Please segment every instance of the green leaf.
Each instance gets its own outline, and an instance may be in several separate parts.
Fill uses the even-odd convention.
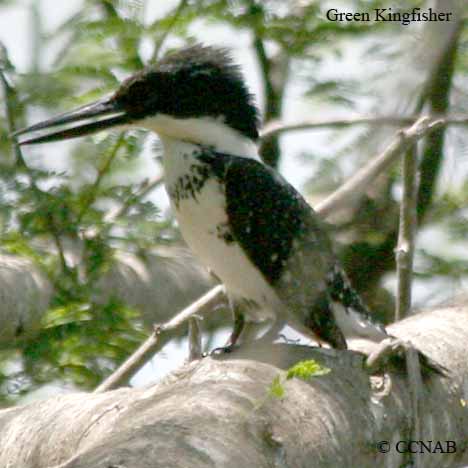
[[[306,381],[309,380],[313,377],[320,376],[328,374],[331,370],[329,368],[322,366],[314,360],[305,360],[299,362],[289,369],[287,373],[286,379],[289,380],[295,377]]]
[[[285,393],[285,389],[281,380],[281,379],[280,375],[277,375],[272,382],[269,388],[268,394],[273,397],[276,398],[280,399],[284,397]]]

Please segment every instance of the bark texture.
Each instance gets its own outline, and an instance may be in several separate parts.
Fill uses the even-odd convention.
[[[362,369],[363,359],[357,352],[327,350],[289,344],[257,344],[246,345],[229,355],[192,362],[154,386],[141,389],[122,389],[99,394],[71,394],[0,412],[0,467],[59,468],[256,467],[401,467],[410,462],[409,455],[396,451],[395,443],[408,439],[413,425],[407,376],[400,372],[390,372],[391,387],[383,376],[369,377]],[[467,462],[466,442],[468,438],[467,380],[468,306],[447,306],[413,316],[388,328],[392,334],[412,341],[416,346],[450,370],[448,377],[433,375],[425,379],[421,420],[423,441],[454,441],[457,449],[452,453],[423,453],[421,466],[438,468],[461,466]],[[298,361],[311,358],[330,368],[332,372],[306,381],[295,378],[284,381],[285,394],[282,399],[270,396],[268,390],[274,379]],[[389,453],[380,453],[378,447],[381,441],[388,441]]]

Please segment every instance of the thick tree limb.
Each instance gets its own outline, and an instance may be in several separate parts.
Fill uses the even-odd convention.
[[[42,316],[48,305],[52,295],[52,289],[50,284],[43,273],[29,259],[8,255],[0,255],[0,348],[6,344],[10,344],[19,337],[30,337],[38,330]]]
[[[156,322],[164,322],[205,293],[215,282],[204,268],[198,263],[187,249],[174,247],[166,247],[147,252],[144,259],[125,252],[118,252],[112,265],[100,278],[96,287],[96,302],[105,303],[112,296],[139,310],[146,325],[150,327]],[[42,317],[48,307],[53,294],[53,288],[44,272],[37,268],[30,260],[11,255],[0,255],[0,347],[13,347],[18,340],[30,339],[38,329]],[[70,263],[76,262],[79,257],[75,252],[76,247],[67,245],[65,255]]]
[[[230,355],[218,359],[208,358],[190,363],[155,386],[142,389],[124,389],[98,394],[71,394],[0,412],[0,459],[7,466],[30,468],[188,467],[192,468],[214,466],[223,468],[245,466],[265,467],[282,466],[311,468],[320,467],[400,467],[409,461],[408,454],[396,451],[397,442],[407,440],[412,431],[411,397],[404,374],[391,373],[391,385],[382,377],[370,377],[362,370],[363,356],[350,351],[338,351],[279,344],[259,346],[245,346]],[[432,376],[426,380],[421,410],[421,441],[440,441],[446,449],[446,441],[454,441],[455,449],[452,453],[425,453],[420,455],[422,466],[439,468],[461,466],[468,461],[466,446],[468,422],[466,377],[468,373],[467,349],[468,337],[468,310],[466,306],[446,307],[413,316],[390,327],[390,333],[404,339],[410,338],[417,347],[451,370],[449,377]],[[331,373],[305,381],[294,378],[283,382],[285,393],[281,399],[267,395],[273,380],[298,361],[311,358],[330,368]],[[388,454],[379,452],[388,448]]]

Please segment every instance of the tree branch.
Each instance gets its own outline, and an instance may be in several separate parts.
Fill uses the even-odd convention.
[[[286,85],[288,70],[288,56],[281,48],[276,57],[269,58],[266,51],[263,37],[261,33],[258,29],[258,24],[265,24],[265,8],[261,3],[249,0],[249,17],[252,21],[254,34],[253,43],[254,51],[259,65],[262,85],[264,91],[265,101],[263,116],[266,121],[279,118],[282,112],[283,96]],[[259,147],[259,154],[263,161],[272,167],[277,168],[279,163],[281,154],[278,136],[273,134],[261,139]]]
[[[273,135],[279,135],[288,132],[306,130],[318,130],[326,128],[338,128],[361,125],[380,126],[393,126],[398,127],[412,124],[420,118],[420,114],[406,117],[397,115],[348,118],[324,120],[306,120],[299,122],[287,124],[280,121],[270,121],[265,124],[261,132],[261,138],[267,138]],[[427,116],[433,120],[443,119],[445,126],[463,126],[468,125],[468,115],[455,115],[434,114]]]
[[[212,310],[222,302],[220,301],[225,301],[224,287],[221,284],[212,289],[200,298],[167,322],[161,325],[156,326],[153,333],[123,364],[95,389],[95,394],[117,388],[128,383],[128,382],[144,364],[150,360],[159,349],[159,340],[158,338],[161,333],[173,330],[196,315],[201,315],[206,312]]]
[[[94,202],[95,202],[98,191],[102,181],[105,176],[109,171],[112,164],[117,155],[120,148],[125,140],[123,131],[118,136],[115,142],[103,164],[98,169],[96,178],[91,188],[89,189],[88,196],[77,217],[76,223],[79,224],[83,217]]]
[[[440,32],[434,36],[434,40],[441,41],[444,45],[439,58],[424,89],[423,95],[428,106],[430,114],[446,114],[450,108],[450,96],[452,87],[458,48],[460,47],[460,39],[463,27],[460,17],[455,24],[447,24],[447,31]],[[417,200],[417,206],[418,224],[422,223],[427,212],[432,204],[433,195],[436,191],[437,181],[444,155],[445,127],[441,127],[426,139],[421,151],[422,157],[420,164],[420,181]],[[446,3],[454,3],[445,1],[436,1],[436,7],[442,9]]]
[[[365,191],[368,185],[377,175],[383,171],[393,162],[409,147],[425,135],[444,125],[444,120],[441,119],[433,121],[427,117],[422,117],[408,129],[398,131],[393,140],[383,152],[375,158],[371,159],[369,163],[347,180],[343,185],[315,207],[316,211],[321,215],[325,217],[334,212],[343,206],[347,206]]]
[[[395,251],[397,270],[397,291],[395,317],[396,321],[406,317],[411,309],[411,302],[413,263],[415,242],[414,242],[417,225],[416,205],[417,185],[417,147],[415,143],[407,152],[402,161],[402,169],[403,189],[402,198],[400,206],[400,214],[398,243]]]
[[[156,188],[159,187],[164,180],[163,175],[158,174],[150,179],[143,182],[138,190],[125,202],[122,205],[111,210],[104,216],[104,220],[108,223],[112,223],[121,216],[125,216],[129,210],[134,204],[136,200],[139,200],[143,198]]]
[[[194,316],[188,319],[189,330],[188,334],[189,348],[189,356],[188,360],[191,361],[196,360],[201,358],[203,354],[202,343],[202,333],[201,328],[198,321],[200,317]]]
[[[62,395],[25,406],[0,411],[0,458],[10,465],[25,468],[101,468],[113,466],[154,467],[189,466],[193,468],[212,466],[231,468],[245,466],[346,467],[401,466],[408,462],[408,447],[405,443],[413,432],[412,422],[414,409],[407,379],[402,373],[371,376],[364,372],[362,356],[354,352],[320,349],[288,344],[264,345],[242,346],[230,355],[207,358],[187,364],[162,382],[148,388],[120,390],[97,394]],[[390,326],[390,332],[402,339],[411,338],[415,346],[451,370],[446,378],[432,374],[425,381],[421,415],[420,440],[432,445],[433,453],[425,452],[419,455],[421,466],[428,468],[454,468],[468,463],[465,429],[468,425],[468,411],[463,407],[467,398],[464,378],[468,373],[467,349],[468,337],[468,306],[457,305],[419,314]],[[299,361],[313,359],[332,370],[327,374],[304,381],[297,378],[286,379],[286,370]],[[274,379],[283,381],[284,395],[280,398],[271,396],[270,391]],[[435,448],[438,441],[445,450]]]
[[[172,30],[183,11],[188,4],[188,0],[181,0],[177,6],[172,14],[173,15],[172,19],[169,24],[165,29],[156,44],[153,52],[151,62],[158,60],[161,50],[169,34]]]

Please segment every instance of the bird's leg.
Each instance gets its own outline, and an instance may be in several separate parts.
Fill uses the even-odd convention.
[[[234,302],[230,300],[230,303],[233,315],[234,322],[234,326],[232,331],[225,345],[214,349],[210,354],[228,353],[232,351],[244,329],[245,329],[245,315],[240,309]]]
[[[233,313],[234,324],[233,329],[229,338],[224,347],[224,352],[231,352],[238,340],[240,336],[245,328],[246,323],[245,322],[245,316],[243,312],[239,310],[238,306],[234,306],[232,311]]]

